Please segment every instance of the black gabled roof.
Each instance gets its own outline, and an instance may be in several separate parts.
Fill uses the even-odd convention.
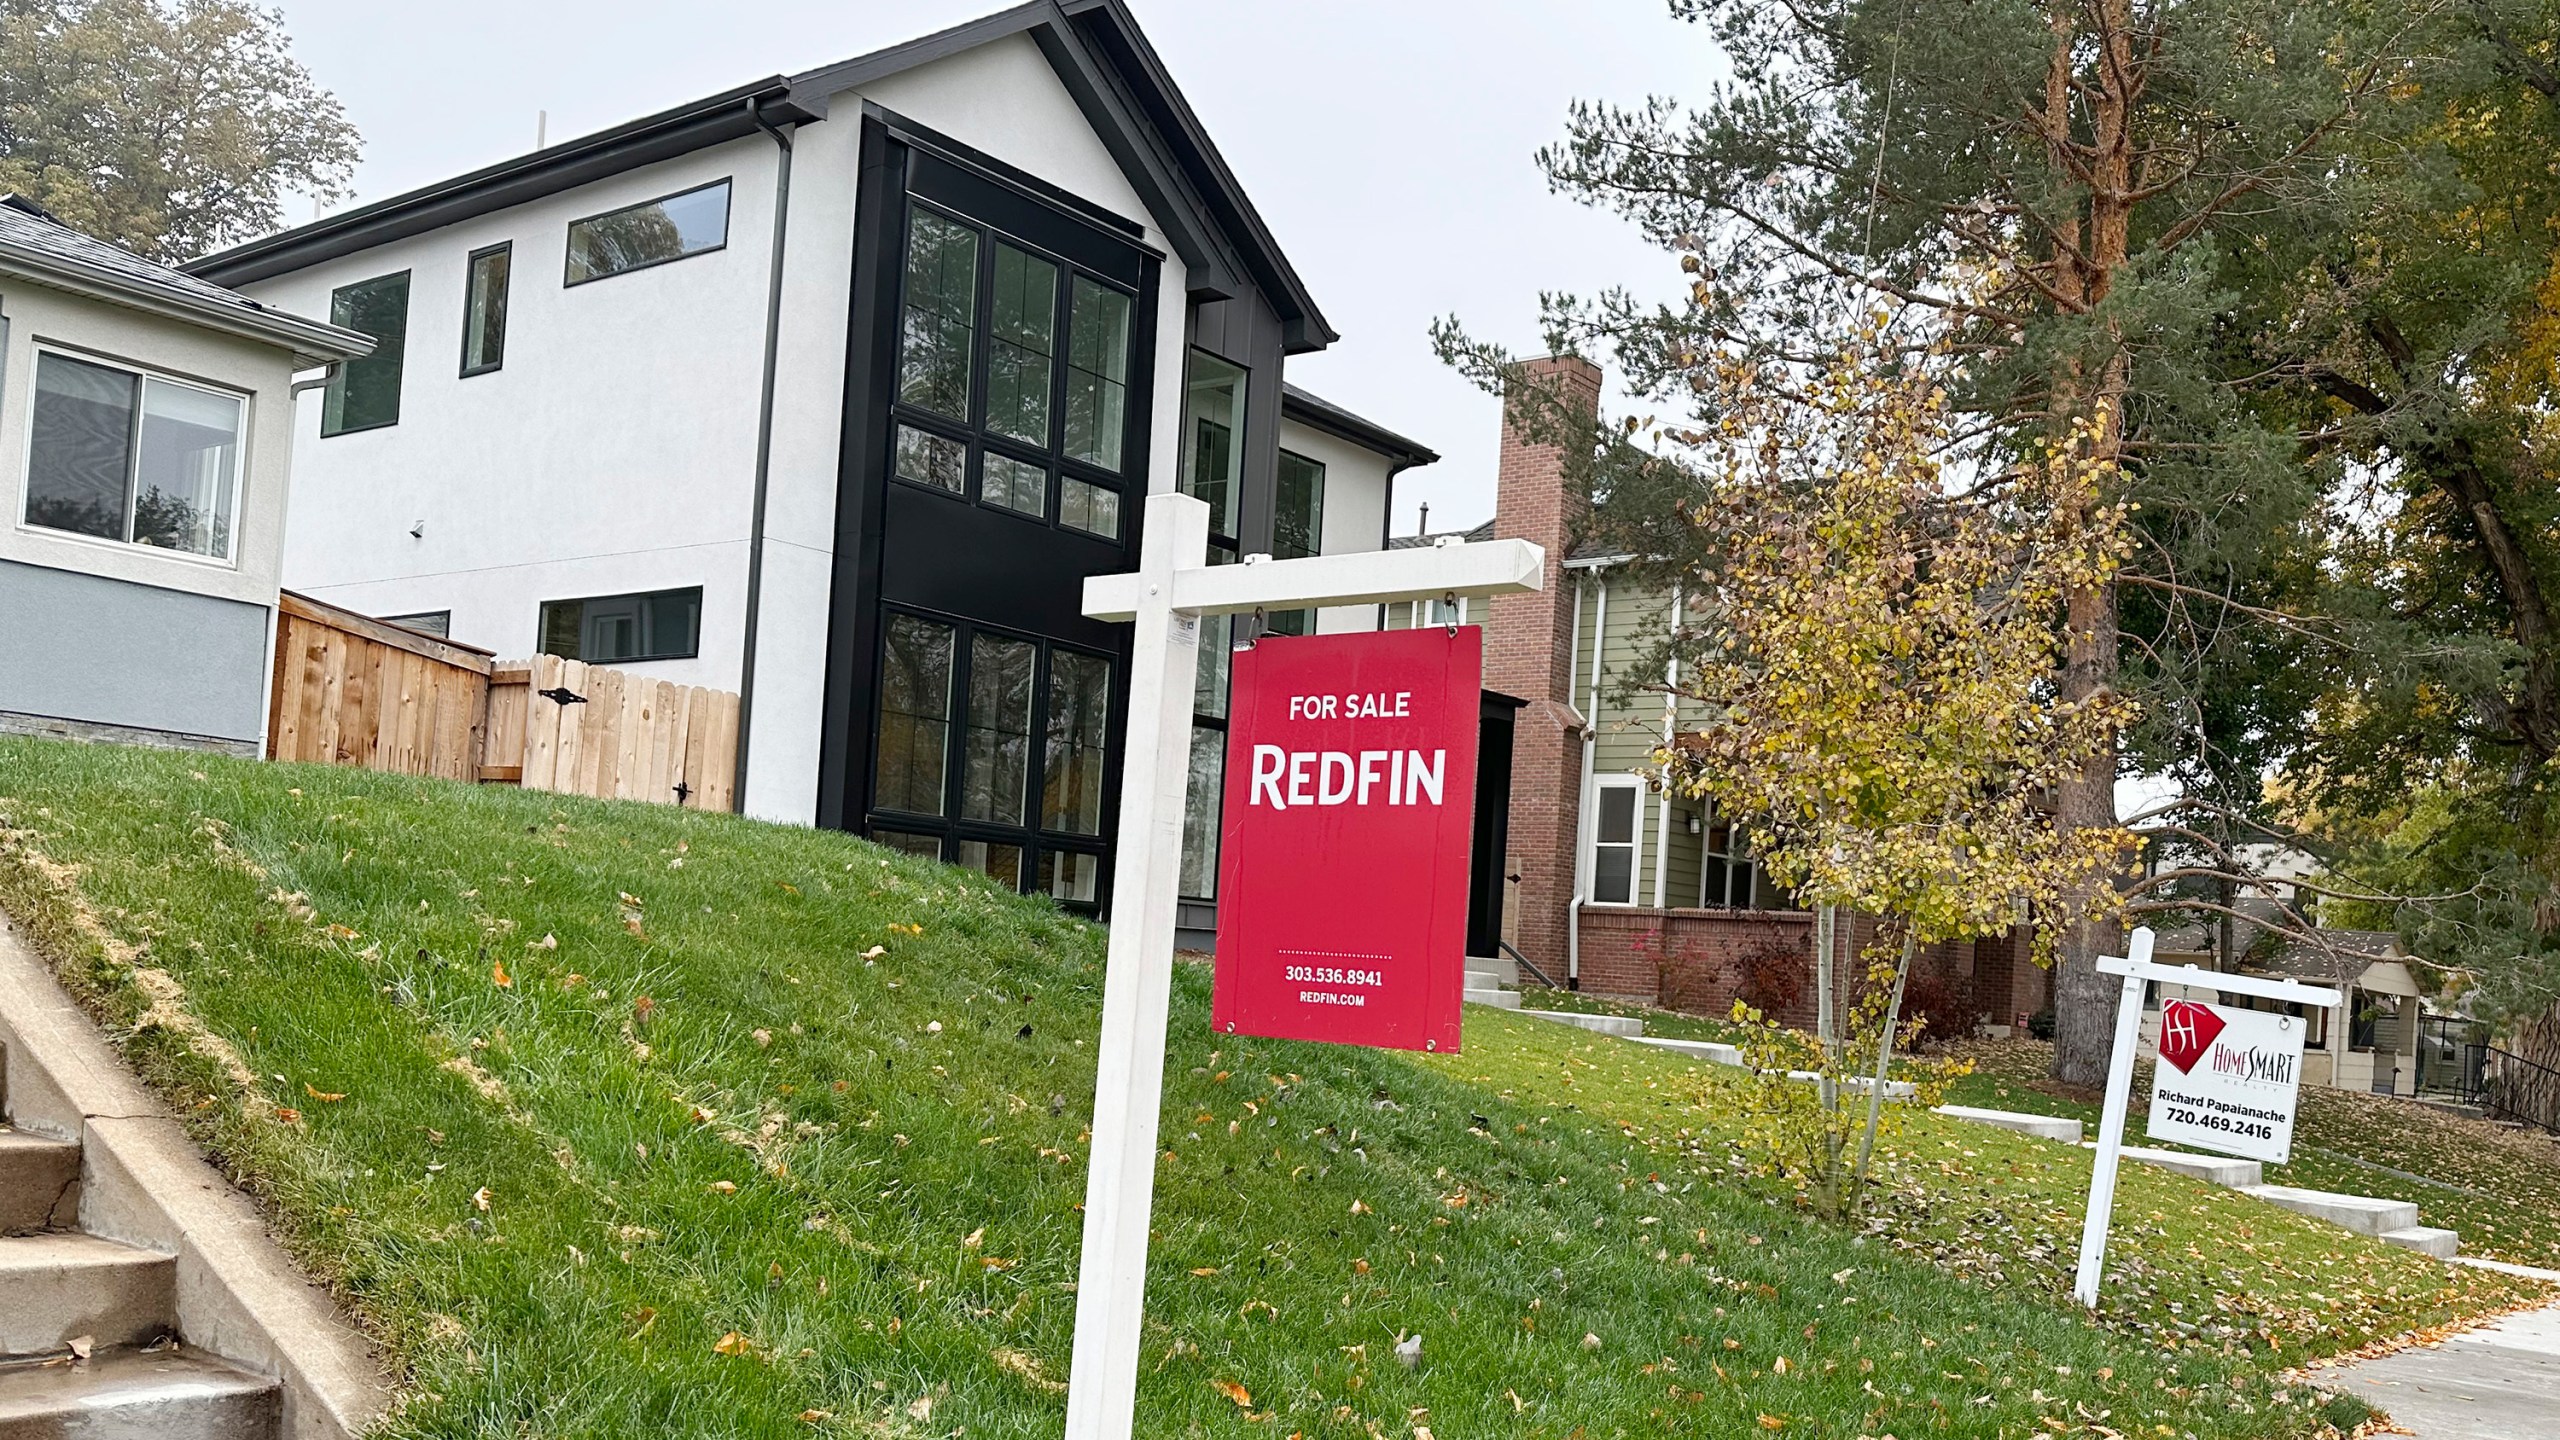
[[[1283,381],[1283,417],[1359,445],[1392,459],[1396,470],[1431,464],[1441,458],[1435,451],[1291,383]]]
[[[438,228],[778,125],[822,122],[833,95],[1017,33],[1032,38],[1169,236],[1191,275],[1191,292],[1208,299],[1232,296],[1246,282],[1262,293],[1280,317],[1291,353],[1320,349],[1337,338],[1122,0],[1031,0],[912,41],[795,75],[777,75],[306,224],[187,263],[186,272],[224,285],[246,284]]]

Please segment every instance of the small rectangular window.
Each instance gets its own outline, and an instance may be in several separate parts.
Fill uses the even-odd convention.
[[[874,829],[871,838],[877,843],[897,851],[934,861],[941,860],[942,839],[936,835],[902,831]]]
[[[1276,559],[1307,558],[1321,553],[1323,508],[1326,474],[1324,464],[1282,449],[1279,453],[1276,472],[1275,523],[1272,553]]]
[[[953,627],[910,615],[892,614],[884,627],[882,682],[880,691],[875,783],[878,808],[920,815],[945,814],[945,784],[952,703],[952,679],[955,635]]]
[[[963,421],[969,417],[971,370],[974,360],[978,232],[921,208],[911,211],[901,308],[900,400]]]
[[[1635,783],[1602,783],[1595,798],[1595,832],[1593,836],[1593,871],[1592,902],[1608,904],[1634,904],[1640,791]]]
[[[331,323],[374,337],[376,348],[365,357],[343,362],[325,391],[322,430],[323,437],[394,425],[399,418],[411,273],[405,271],[340,287],[332,293]]]
[[[700,188],[569,223],[566,284],[574,285],[717,250],[725,247],[730,209],[730,182],[725,179]]]
[[[1017,845],[974,840],[961,840],[957,846],[956,864],[981,872],[1010,890],[1019,890],[1021,883],[1023,848]]]
[[[466,377],[498,370],[503,364],[511,259],[511,243],[504,243],[472,253],[467,262],[464,334],[461,375]]]
[[[1067,908],[1090,908],[1098,902],[1100,862],[1099,856],[1086,853],[1049,851],[1040,856],[1036,889]]]
[[[962,442],[911,426],[901,425],[896,428],[895,474],[900,478],[957,494],[965,491],[967,450]]]
[[[29,525],[224,560],[231,555],[244,410],[241,398],[46,350],[39,353],[31,404],[28,472],[23,517]]]
[[[1068,527],[1111,540],[1118,540],[1121,535],[1119,492],[1068,475],[1061,482],[1061,522]]]
[[[984,457],[981,498],[988,504],[1045,519],[1047,511],[1047,475],[1044,469],[989,450]]]
[[[385,622],[435,636],[449,638],[451,633],[451,610],[439,610],[381,617]]]
[[[596,665],[688,658],[698,654],[702,590],[699,586],[667,591],[545,602],[539,618],[543,652]]]

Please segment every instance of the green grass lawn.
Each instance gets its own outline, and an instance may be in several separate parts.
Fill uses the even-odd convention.
[[[985,882],[841,836],[655,807],[131,750],[0,739],[0,898],[311,1266],[357,1311],[410,1383],[393,1435],[1047,1437],[1061,1423],[1104,946],[1099,930]],[[1861,1233],[1818,1224],[1735,1152],[1734,1072],[1551,1024],[1471,1007],[1463,1055],[1434,1057],[1212,1036],[1206,970],[1180,966],[1175,989],[1139,1434],[1439,1437],[2309,1435],[2362,1414],[2283,1376],[2291,1361],[2528,1298],[2533,1286],[2440,1266],[2164,1173],[2127,1176],[2111,1302],[2095,1325],[2062,1295],[2085,1160],[2068,1149],[1926,1118],[1885,1157],[1886,1201]],[[1423,1361],[1407,1370],[1391,1351],[1418,1331]]]
[[[2267,1182],[2410,1201],[2419,1205],[2421,1223],[2460,1231],[2463,1253],[2547,1268],[2560,1267],[2560,1141],[2400,1099],[2318,1087],[2302,1089],[2290,1164],[2264,1167]],[[1949,1100],[1956,1103],[2083,1118],[2094,1136],[2100,1107],[2094,1096],[2059,1090],[2045,1080],[2052,1053],[2048,1044],[2020,1040],[1967,1046],[1978,1072],[1959,1082]],[[2127,1141],[2141,1144],[2151,1065],[2139,1064]]]

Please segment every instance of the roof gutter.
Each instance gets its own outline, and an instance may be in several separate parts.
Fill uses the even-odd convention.
[[[295,368],[310,368],[368,355],[376,344],[371,336],[283,312],[200,298],[181,290],[143,286],[116,272],[71,258],[0,241],[0,267],[36,283],[92,299],[291,349]]]
[[[778,332],[782,301],[793,150],[793,136],[770,121],[763,112],[761,96],[750,95],[744,103],[751,121],[777,144],[777,157],[757,441],[747,567],[732,804],[741,814],[745,811],[749,770],[778,360]]]

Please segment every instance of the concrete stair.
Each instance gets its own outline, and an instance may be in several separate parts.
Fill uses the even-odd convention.
[[[0,1237],[69,1225],[76,1217],[81,1154],[79,1145],[0,1127]]]
[[[1639,1037],[1642,1043],[1703,1059],[1710,1063],[1732,1067],[1740,1067],[1746,1064],[1739,1048],[1731,1044],[1654,1036]]]
[[[84,1150],[78,1143],[0,1128],[0,1440],[277,1440],[282,1399],[277,1382],[176,1344],[177,1266],[176,1258],[69,1228],[77,1222]]]
[[[0,1365],[0,1437],[16,1440],[237,1440],[276,1434],[280,1401],[276,1384],[192,1350],[170,1345],[157,1350],[100,1352],[83,1364],[23,1361]]]
[[[2384,1232],[2377,1237],[2384,1243],[2411,1250],[2436,1258],[2450,1260],[2458,1253],[2459,1233],[2449,1229],[2421,1226],[2413,1226]]]
[[[1597,1033],[1619,1037],[1640,1038],[1643,1033],[1642,1021],[1629,1017],[1575,1012],[1523,1009],[1519,1012],[1526,1017],[1572,1026]]]
[[[2283,1188],[2263,1186],[2263,1167],[2259,1161],[2239,1158],[2205,1155],[2148,1147],[2126,1146],[2120,1151],[2123,1158],[2155,1166],[2221,1186],[2253,1193],[2258,1188]],[[2415,1211],[2412,1207],[2409,1223],[2415,1223]]]
[[[2037,1138],[2078,1145],[2082,1138],[2082,1124],[2078,1119],[1966,1106],[1945,1105],[1936,1107],[1934,1113],[1969,1123],[2007,1130]]]
[[[2413,1203],[2286,1186],[2265,1184],[2242,1187],[2245,1193],[2303,1215],[2323,1220],[2378,1239],[2390,1233],[2418,1229],[2418,1207]]]

